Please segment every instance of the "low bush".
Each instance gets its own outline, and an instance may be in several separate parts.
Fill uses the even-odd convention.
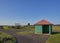
[[[16,41],[15,37],[12,36],[5,33],[1,33],[0,31],[0,43],[15,43]]]

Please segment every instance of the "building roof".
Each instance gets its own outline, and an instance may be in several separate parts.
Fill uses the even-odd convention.
[[[35,25],[48,25],[53,24],[48,21],[43,19],[43,20],[37,22]]]

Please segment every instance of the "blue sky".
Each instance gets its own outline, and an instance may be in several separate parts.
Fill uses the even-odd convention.
[[[29,23],[33,24],[36,23],[36,22],[42,20],[40,19],[45,19],[53,23],[54,24],[60,24],[60,0],[0,0],[0,26],[2,24],[3,26],[3,24],[7,25],[8,23],[8,25],[16,23],[24,24],[22,25]]]

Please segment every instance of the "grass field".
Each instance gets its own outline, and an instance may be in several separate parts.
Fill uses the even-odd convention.
[[[46,43],[60,43],[60,34],[53,34],[55,35],[51,35],[49,39],[48,39]]]
[[[15,32],[18,34],[34,34],[34,29],[35,31],[34,26],[23,26],[22,29],[19,29],[24,31],[20,32]]]
[[[29,32],[31,31],[27,32],[15,32],[18,34],[34,34],[34,32]]]

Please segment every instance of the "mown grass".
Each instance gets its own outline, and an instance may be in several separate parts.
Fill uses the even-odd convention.
[[[35,33],[30,31],[28,32],[15,32],[18,34],[33,34]]]
[[[15,43],[16,41],[15,37],[12,36],[5,33],[0,32],[0,43]]]
[[[48,39],[46,43],[60,43],[60,34],[54,34],[52,35],[51,35],[49,39]]]

